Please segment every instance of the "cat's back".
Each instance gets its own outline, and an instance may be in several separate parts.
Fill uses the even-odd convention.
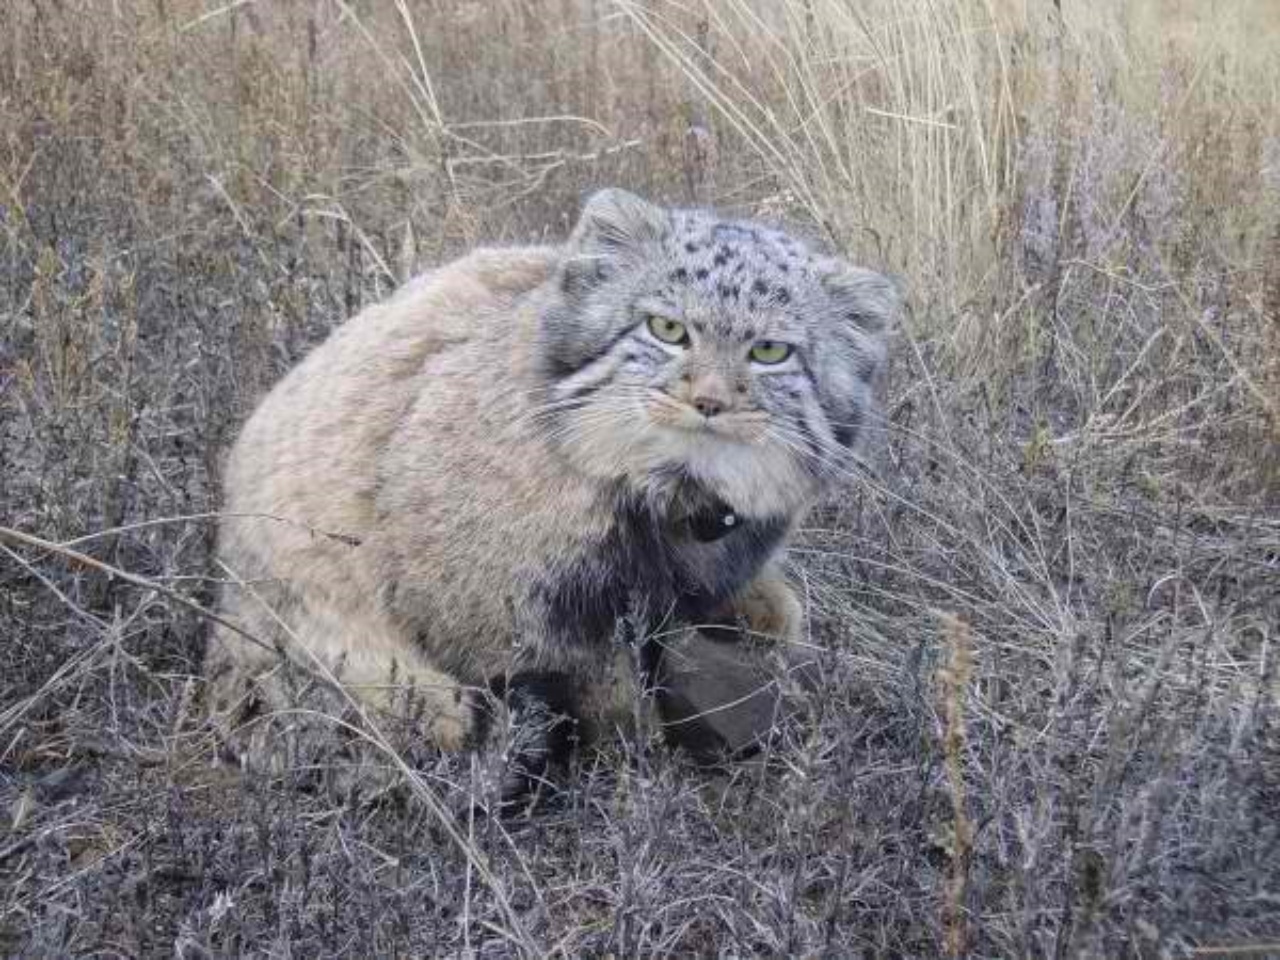
[[[227,512],[307,517],[307,523],[325,531],[354,535],[369,528],[379,469],[397,427],[416,401],[423,369],[453,353],[467,353],[469,362],[491,365],[493,370],[475,369],[476,383],[491,382],[510,363],[520,331],[514,321],[516,303],[548,278],[557,258],[553,248],[482,249],[409,281],[385,301],[370,306],[338,328],[277,384],[249,418],[228,458],[225,482]],[[267,536],[290,535],[276,528]],[[255,537],[265,529],[254,523]]]

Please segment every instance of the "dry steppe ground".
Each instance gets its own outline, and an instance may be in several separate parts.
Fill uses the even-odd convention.
[[[1280,956],[1280,42],[1277,3],[1036,0],[493,0],[6,0],[0,17],[0,954],[28,956],[571,956],[1153,957]],[[219,572],[210,559],[221,455],[256,398],[324,334],[418,267],[483,243],[562,237],[584,192],[602,184],[787,222],[902,280],[909,299],[867,464],[808,523],[793,557],[824,668],[809,724],[760,763],[710,775],[663,749],[622,748],[576,772],[568,797],[532,818],[446,822],[431,804],[470,789],[470,760],[392,743],[418,779],[397,797],[344,796],[304,766],[271,780],[219,767],[199,712],[200,660]]]

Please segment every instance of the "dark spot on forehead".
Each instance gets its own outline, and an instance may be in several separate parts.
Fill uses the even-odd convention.
[[[687,280],[688,276],[688,271],[683,267],[679,267],[671,272],[669,275],[669,280],[680,282]]]
[[[695,272],[694,276],[699,280],[705,280],[709,275],[709,269],[705,268],[698,268]]]
[[[779,305],[785,305],[789,303],[791,299],[790,293],[786,287],[778,286],[773,289],[772,297]]]
[[[700,248],[696,242],[689,240],[684,245],[686,252],[691,253],[696,253]]]
[[[752,285],[753,292],[761,296],[767,295],[769,290],[768,284],[762,278],[756,278]]]
[[[738,300],[740,295],[740,288],[736,285],[730,285],[721,283],[718,287],[718,293],[722,298],[729,299]]]
[[[789,264],[785,261],[779,261],[777,265],[778,268],[781,272],[785,273],[789,272]]]

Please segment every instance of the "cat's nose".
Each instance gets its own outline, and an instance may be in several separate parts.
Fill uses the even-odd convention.
[[[725,404],[718,398],[707,396],[694,397],[693,404],[699,413],[708,418],[713,417],[721,413],[725,408]]]
[[[703,369],[690,378],[687,400],[703,417],[711,418],[727,412],[731,408],[732,398],[731,387],[725,375],[719,370]]]

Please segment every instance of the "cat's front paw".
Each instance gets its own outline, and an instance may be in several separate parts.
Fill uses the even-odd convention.
[[[748,634],[752,639],[765,640],[789,645],[801,641],[804,633],[804,608],[790,586],[783,579],[763,578],[751,583],[733,602],[733,612],[745,623]]]

